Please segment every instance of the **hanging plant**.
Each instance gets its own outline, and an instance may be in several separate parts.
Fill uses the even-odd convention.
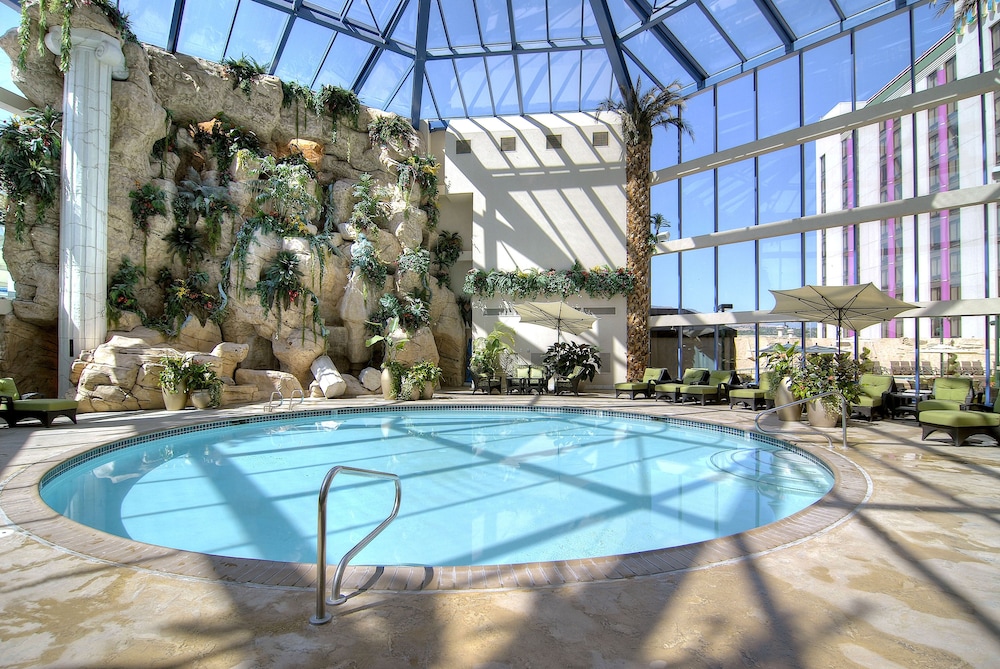
[[[337,86],[324,85],[317,95],[317,101],[319,106],[326,111],[332,122],[332,139],[336,141],[339,122],[346,119],[351,121],[352,125],[356,127],[361,111],[361,105],[359,99],[354,91]]]
[[[360,234],[352,247],[352,254],[350,266],[352,270],[357,270],[368,284],[379,290],[383,289],[388,273],[388,266],[379,259],[375,247],[365,235]]]
[[[204,272],[195,272],[183,279],[175,278],[169,269],[165,267],[160,269],[156,283],[164,292],[164,314],[160,320],[147,324],[169,335],[175,335],[188,315],[195,315],[203,326],[210,320],[220,324],[225,314],[225,298],[215,295],[205,290],[209,276]]]
[[[458,232],[442,231],[438,234],[437,243],[434,250],[435,258],[435,262],[438,266],[440,270],[448,270],[456,263],[461,255],[463,248],[463,242],[461,236]]]
[[[229,178],[229,170],[236,152],[243,150],[250,152],[254,155],[263,157],[260,142],[255,133],[244,129],[232,123],[224,115],[219,115],[213,122],[209,131],[197,125],[189,127],[189,131],[195,144],[203,151],[210,149],[217,160],[220,184],[225,186]]]
[[[277,318],[280,322],[282,311],[299,304],[301,299],[303,306],[303,320],[305,320],[307,307],[311,304],[313,333],[316,325],[322,325],[322,319],[319,309],[319,303],[314,293],[303,286],[298,256],[289,251],[280,251],[265,271],[253,290],[260,298],[260,303],[268,312],[277,305]],[[321,334],[326,335],[325,327]]]
[[[252,85],[260,79],[266,72],[266,67],[258,62],[253,58],[244,54],[238,59],[227,58],[222,61],[226,76],[232,80],[232,90],[239,88],[249,100],[252,92]]]
[[[508,271],[492,270],[488,271],[473,269],[466,275],[463,291],[468,294],[489,297],[501,295],[517,298],[531,298],[546,295],[557,295],[563,297],[578,293],[585,293],[594,298],[606,298],[628,294],[635,288],[635,276],[625,268],[612,269],[606,265],[585,270],[577,260],[569,270],[557,271],[553,269],[543,270],[536,269]]]
[[[388,204],[382,200],[383,191],[373,180],[371,174],[365,173],[360,176],[359,180],[352,190],[352,194],[357,200],[352,210],[350,221],[355,227],[362,231],[373,231],[377,229],[377,221],[386,218]]]
[[[139,314],[142,322],[146,322],[147,318],[146,314],[139,304],[136,294],[136,289],[140,279],[145,275],[143,268],[136,265],[127,257],[123,257],[118,270],[108,278],[107,317],[109,325],[117,326],[122,315],[126,312],[131,312]]]
[[[314,169],[302,160],[295,159],[279,161],[272,156],[266,156],[261,160],[260,171],[260,178],[250,183],[251,190],[255,193],[254,202],[259,211],[268,211],[286,220],[284,225],[288,231],[295,230],[296,237],[307,234],[308,216],[311,212],[319,209],[320,203],[315,194]]]
[[[429,250],[421,248],[413,249],[405,248],[399,257],[397,262],[398,272],[401,274],[409,272],[426,276],[429,270],[431,262]]]
[[[238,213],[238,209],[231,201],[227,187],[206,185],[200,175],[194,168],[189,168],[187,178],[180,182],[174,205],[175,222],[193,225],[200,216],[205,218],[205,240],[208,248],[214,251],[221,240],[222,221],[225,216]]]
[[[47,105],[44,109],[31,108],[22,116],[15,116],[0,126],[0,187],[6,194],[13,208],[15,239],[22,241],[25,224],[25,209],[29,198],[36,202],[36,222],[41,222],[48,208],[55,203],[60,194],[59,181],[61,150],[61,139],[58,127],[62,114]]]
[[[53,11],[60,11],[62,27],[59,69],[64,72],[68,70],[70,62],[72,45],[70,37],[72,29],[71,16],[78,5],[86,4],[98,9],[115,29],[121,39],[127,42],[138,43],[136,35],[132,32],[127,14],[122,14],[115,3],[110,0],[40,0],[38,4],[39,17],[36,47],[39,54],[44,54],[46,50],[44,40],[49,28],[49,14]],[[30,42],[30,18],[25,5],[22,1],[18,38],[19,46],[18,67],[24,69],[26,65],[26,57]]]
[[[176,225],[176,227],[161,238],[168,243],[171,258],[179,258],[189,273],[194,264],[205,258],[207,253],[203,243],[203,235],[196,230],[194,226],[186,223]]]
[[[164,190],[150,181],[138,188],[130,191],[129,195],[131,202],[130,208],[135,226],[145,234],[149,233],[149,219],[157,215],[166,216],[166,194]]]
[[[410,122],[394,114],[383,116],[377,116],[370,123],[368,127],[370,142],[373,147],[382,146],[390,146],[401,151],[415,151],[419,145],[419,140]]]

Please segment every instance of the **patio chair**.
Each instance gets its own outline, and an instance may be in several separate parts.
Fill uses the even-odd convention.
[[[615,397],[618,398],[620,394],[626,393],[630,394],[630,399],[634,400],[637,394],[641,394],[648,398],[653,397],[654,393],[654,386],[660,383],[664,383],[670,380],[670,376],[669,371],[665,368],[646,368],[642,380],[638,382],[621,382],[615,384]]]
[[[940,377],[934,380],[930,399],[920,401],[917,407],[917,412],[922,413],[926,411],[949,410],[958,410],[971,401],[973,392],[972,381],[969,377],[950,376],[952,377]]]
[[[700,385],[704,385],[710,372],[707,368],[690,368],[685,371],[680,380],[676,382],[660,383],[654,386],[655,395],[657,400],[664,398],[674,403],[681,401],[681,388],[685,386]]]
[[[973,375],[973,367],[971,361],[960,361],[960,374],[969,376]]]
[[[921,360],[920,369],[921,375],[931,376],[935,374],[934,368],[931,363],[927,360]]]
[[[975,376],[985,376],[985,371],[981,360],[975,360],[971,362],[972,368],[972,374]]]
[[[559,376],[555,377],[554,394],[558,395],[564,393],[572,392],[575,395],[579,396],[579,386],[581,382],[585,377],[585,369],[577,365],[568,377]]]
[[[501,386],[501,379],[488,374],[482,374],[472,373],[472,395],[481,390],[485,394],[491,394],[494,389],[500,392]]]
[[[738,383],[738,376],[734,370],[716,370],[710,372],[704,384],[698,384],[682,386],[680,392],[683,402],[689,399],[699,401],[703,407],[710,398],[715,403],[721,402],[726,390],[723,386]]]
[[[48,428],[56,417],[66,416],[75,424],[77,420],[76,415],[78,404],[76,400],[37,397],[35,393],[30,393],[20,396],[13,378],[0,378],[0,417],[11,427],[15,426],[22,420],[32,418],[39,420],[44,427]]]
[[[767,373],[763,373],[758,384],[749,384],[742,386],[729,385],[728,390],[728,398],[730,410],[735,405],[740,404],[749,409],[756,410],[759,404],[761,408],[767,407],[767,395],[770,389],[770,375]]]
[[[890,362],[890,373],[893,375],[903,375],[903,365],[901,361],[894,360]]]
[[[926,439],[932,432],[941,431],[948,433],[954,445],[959,446],[972,436],[983,434],[990,436],[1000,444],[1000,402],[994,402],[992,411],[970,410],[937,410],[921,411],[917,416],[922,429],[922,439]]]
[[[894,378],[890,375],[862,374],[859,380],[861,393],[857,401],[851,405],[851,411],[865,415],[870,423],[876,411],[885,418],[888,404],[886,397],[888,393],[895,392]]]

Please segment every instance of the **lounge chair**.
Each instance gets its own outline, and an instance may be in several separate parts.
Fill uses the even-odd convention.
[[[892,375],[862,374],[859,380],[859,384],[861,393],[857,401],[851,405],[851,411],[863,414],[871,422],[876,411],[885,417],[887,408],[886,395],[891,392],[895,392],[895,385]]]
[[[955,446],[960,446],[970,437],[981,434],[989,435],[1000,444],[1000,402],[994,402],[992,412],[972,410],[935,410],[921,411],[917,416],[922,429],[922,439],[926,439],[931,434],[936,431],[942,431],[949,434]]]
[[[580,366],[576,366],[568,377],[559,376],[555,377],[554,394],[559,394],[571,392],[575,395],[579,395],[579,386],[581,382],[585,377],[585,369]]]
[[[950,377],[940,377],[934,380],[930,399],[920,401],[917,407],[917,412],[944,410],[960,410],[963,404],[967,404],[971,401],[973,390],[971,378],[967,377],[952,376]]]
[[[508,394],[515,392],[525,394],[536,392],[540,394],[544,392],[545,382],[545,370],[541,367],[526,365],[519,365],[515,370],[514,375],[508,381]]]
[[[491,394],[494,389],[500,392],[501,386],[501,380],[488,374],[482,374],[472,373],[472,395],[481,390],[485,394]]]
[[[660,383],[654,386],[655,394],[657,400],[664,398],[675,403],[681,401],[681,388],[685,386],[698,385],[704,385],[710,372],[707,368],[690,368],[685,371],[680,380],[676,382]]]
[[[12,378],[0,378],[0,417],[11,427],[15,426],[19,421],[30,418],[38,419],[46,428],[50,427],[53,419],[59,416],[65,416],[71,419],[74,425],[77,421],[76,416],[78,402],[74,400],[51,398],[42,398],[34,397],[34,392],[21,397]]]
[[[618,398],[620,394],[626,393],[630,394],[630,398],[634,401],[636,394],[641,394],[648,398],[653,397],[654,393],[654,386],[660,383],[664,383],[670,380],[669,371],[665,368],[646,368],[642,380],[638,382],[623,382],[615,384],[615,397]]]
[[[716,370],[710,372],[704,384],[683,385],[680,390],[682,401],[690,399],[699,401],[703,407],[709,399],[716,403],[721,401],[726,391],[725,385],[737,383],[738,377],[734,370]]]
[[[763,409],[767,404],[767,396],[770,389],[770,375],[765,372],[761,377],[758,385],[749,384],[744,386],[729,386],[728,391],[728,398],[730,409],[735,405],[740,404],[749,409],[756,410],[759,404]]]

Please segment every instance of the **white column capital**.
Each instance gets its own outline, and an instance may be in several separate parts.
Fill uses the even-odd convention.
[[[74,51],[81,49],[92,50],[97,60],[101,63],[110,67],[112,71],[112,78],[118,80],[128,79],[128,72],[120,41],[111,35],[96,30],[81,28],[71,28],[71,35],[72,47]],[[57,55],[61,53],[62,26],[55,26],[50,28],[44,40],[47,47],[51,52]]]

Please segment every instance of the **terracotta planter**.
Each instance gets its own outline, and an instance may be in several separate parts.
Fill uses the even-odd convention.
[[[829,428],[836,427],[840,420],[840,412],[835,410],[831,410],[820,400],[807,402],[807,418],[810,425],[814,427],[820,427]]]
[[[177,411],[182,410],[187,406],[188,395],[186,388],[182,385],[177,392],[170,393],[161,388],[161,392],[163,397],[165,408],[169,411]]]
[[[791,379],[787,377],[782,379],[780,383],[774,388],[774,403],[776,407],[794,402],[795,398],[792,394],[790,388]],[[776,412],[780,421],[793,422],[800,421],[802,416],[802,405],[800,404],[780,409]]]

